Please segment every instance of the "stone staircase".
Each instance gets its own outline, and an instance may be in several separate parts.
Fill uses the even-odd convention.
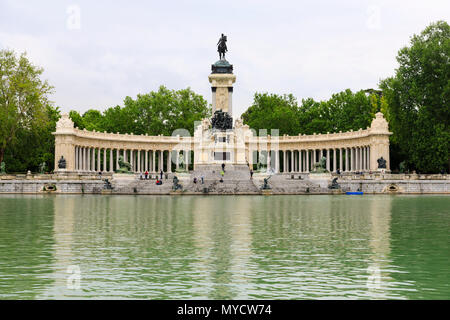
[[[210,165],[206,166],[202,166],[191,173],[191,180],[187,186],[184,189],[186,193],[220,194],[259,194],[261,193],[259,189],[250,178],[250,173],[248,168],[246,165],[240,166],[227,165],[225,168],[225,173],[223,177],[223,182],[220,182],[221,176],[220,172],[222,170],[220,165]],[[197,183],[192,182],[195,176],[198,180]],[[202,175],[204,179],[204,184],[201,183],[201,179]]]
[[[112,193],[119,194],[170,194],[172,187],[172,180],[173,176],[169,174],[169,179],[163,178],[163,185],[156,185],[155,174],[153,174],[153,179],[143,180],[139,180],[139,175],[135,175],[135,176],[129,179],[124,180],[118,179],[119,180],[113,179],[111,182],[113,188]]]
[[[291,175],[284,175],[274,175],[269,179],[269,184],[272,189],[273,194],[281,193],[284,194],[291,194],[314,193],[321,193],[328,192],[328,190],[321,188],[319,184],[311,181],[306,177],[302,177],[302,179],[298,179],[298,175],[295,175],[295,179],[291,179]],[[263,185],[263,179],[259,179],[261,180],[260,184]]]

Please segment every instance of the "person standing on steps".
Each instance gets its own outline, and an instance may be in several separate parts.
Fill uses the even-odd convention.
[[[225,172],[225,163],[222,163],[222,171]]]
[[[202,174],[201,179],[201,183],[204,184],[204,178]]]
[[[145,171],[145,178],[147,181],[148,177],[148,173],[149,175],[148,171]]]
[[[161,168],[160,174],[160,178],[162,181],[163,177],[163,171]]]
[[[253,174],[253,170],[250,170],[250,179],[252,179]]]

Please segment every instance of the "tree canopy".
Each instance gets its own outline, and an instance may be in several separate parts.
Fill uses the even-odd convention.
[[[160,134],[165,135],[171,135],[174,130],[179,129],[187,129],[192,135],[194,128],[194,122],[210,116],[210,111],[206,100],[200,95],[196,94],[189,88],[176,91],[170,90],[163,86],[161,86],[158,91],[138,95],[136,99],[129,97],[125,98],[123,107],[117,106],[106,109],[103,113],[93,109],[87,111],[81,116],[77,111],[71,111],[70,116],[76,127],[83,129],[112,132],[156,135]]]
[[[376,112],[380,110],[381,104],[381,100],[376,93],[369,94],[362,90],[355,93],[348,89],[342,92],[335,94],[327,101],[316,101],[311,98],[303,99],[300,105],[292,94],[286,95],[282,95],[263,93],[255,93],[253,105],[242,115],[244,122],[257,131],[260,129],[279,129],[279,135],[287,134],[292,135],[347,131],[351,129],[355,130],[368,127]]]
[[[48,98],[53,89],[46,80],[41,79],[43,69],[33,65],[28,59],[25,53],[18,56],[11,50],[0,50],[0,163],[7,157],[7,171],[23,171],[28,168],[37,166],[40,161],[54,161],[52,156],[54,143],[51,133],[58,111],[52,105]]]
[[[398,53],[397,59],[399,66],[394,76],[381,81],[380,85],[387,102],[387,116],[393,135],[391,139],[395,158],[405,160],[407,168],[425,172],[438,172],[449,167],[450,129],[449,131],[450,105],[450,26],[443,20],[430,25],[421,33],[412,37],[409,45],[401,49]]]

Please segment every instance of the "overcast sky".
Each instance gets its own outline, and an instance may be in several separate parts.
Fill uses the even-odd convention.
[[[83,112],[90,108],[103,110],[122,103],[125,97],[156,90],[162,84],[173,90],[190,87],[211,102],[210,85],[207,78],[212,64],[218,60],[216,44],[222,32],[228,36],[228,61],[233,64],[237,80],[234,87],[233,100],[234,116],[239,115],[251,105],[254,92],[292,93],[298,98],[328,99],[332,94],[348,88],[355,90],[377,87],[379,80],[393,74],[397,65],[395,57],[401,47],[407,45],[411,36],[437,20],[450,20],[450,0],[408,1],[312,1],[250,0],[226,1],[200,0],[178,1],[64,1],[46,1],[0,0],[0,49],[9,48],[21,52],[26,51],[32,62],[44,68],[44,77],[56,88],[52,99],[64,112],[73,109]]]

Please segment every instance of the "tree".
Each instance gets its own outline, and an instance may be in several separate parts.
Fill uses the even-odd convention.
[[[445,21],[439,21],[428,26],[422,33],[411,38],[410,46],[402,48],[398,53],[397,59],[399,66],[394,76],[381,81],[380,85],[387,104],[387,116],[393,134],[390,141],[398,152],[398,158],[403,158],[406,162],[407,167],[422,172],[438,172],[445,168],[449,169],[449,150],[450,132],[449,128],[450,108],[450,27]]]
[[[245,124],[249,125],[253,129],[257,130],[262,129],[267,129],[270,135],[269,129],[278,129],[280,135],[286,134],[293,135],[299,133],[298,105],[296,99],[292,94],[286,95],[282,95],[263,93],[255,93],[253,103],[241,116]]]
[[[36,126],[31,130],[20,128],[17,131],[16,138],[13,142],[8,144],[4,157],[9,172],[25,172],[29,170],[37,172],[40,164],[44,162],[46,163],[46,170],[51,171],[54,166],[54,145],[55,141],[53,133],[56,128],[56,123],[60,117],[60,113],[59,108],[48,105],[46,108],[46,113],[48,120],[41,126]]]
[[[102,113],[93,109],[87,111],[81,116],[77,111],[71,111],[70,116],[76,127],[83,129],[112,132],[155,135],[171,135],[175,129],[186,129],[193,135],[195,121],[201,121],[202,119],[210,116],[210,111],[206,100],[200,95],[196,94],[189,88],[176,91],[170,90],[163,86],[161,86],[158,91],[153,91],[147,94],[139,94],[136,99],[129,97],[124,98],[124,107],[117,106],[109,108]]]
[[[39,128],[45,127],[48,123],[48,108],[51,104],[48,99],[48,95],[52,92],[52,88],[46,80],[41,80],[40,77],[43,73],[43,69],[32,65],[24,53],[17,57],[13,50],[0,50],[0,162],[2,162],[7,148],[16,141],[19,131],[30,132]],[[25,148],[29,148],[32,145],[26,145]]]
[[[297,105],[297,101],[293,95],[262,94],[257,93],[255,94],[253,103],[242,116],[245,123],[255,130],[264,129],[280,129],[280,135],[286,134],[291,135],[321,133],[347,131],[351,129],[356,130],[370,126],[371,121],[374,117],[375,113],[381,109],[380,100],[376,93],[369,94],[361,90],[355,93],[348,89],[339,93],[333,95],[329,100],[317,102],[311,98],[303,99],[300,106]]]

